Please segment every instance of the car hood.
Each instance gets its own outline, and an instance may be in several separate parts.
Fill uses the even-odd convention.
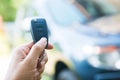
[[[101,31],[107,33],[120,33],[120,23],[119,25],[120,18],[120,14],[116,14],[118,15],[106,16],[95,20],[90,23],[89,24],[89,25],[99,29]]]

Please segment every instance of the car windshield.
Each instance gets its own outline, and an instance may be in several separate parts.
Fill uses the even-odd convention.
[[[79,4],[83,6],[93,18],[97,18],[103,16],[115,14],[119,12],[119,11],[116,7],[116,6],[112,4],[114,3],[110,3],[110,0],[76,0]],[[113,0],[113,2],[114,2],[114,1]]]
[[[72,4],[71,5],[70,1],[66,0],[48,0],[46,5],[49,12],[51,16],[52,16],[56,23],[64,25],[69,25],[74,22],[77,21],[81,22],[79,23],[84,23],[87,19],[85,15],[80,11]]]

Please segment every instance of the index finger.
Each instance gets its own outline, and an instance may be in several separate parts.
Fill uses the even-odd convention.
[[[48,44],[47,50],[48,49],[53,49],[53,45],[49,43]]]

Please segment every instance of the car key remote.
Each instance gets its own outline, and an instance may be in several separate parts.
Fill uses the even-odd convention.
[[[31,22],[31,31],[32,37],[34,41],[34,43],[35,43],[41,39],[43,37],[47,38],[47,42],[46,49],[48,45],[48,30],[46,20],[42,18],[38,18],[36,19],[32,19]]]

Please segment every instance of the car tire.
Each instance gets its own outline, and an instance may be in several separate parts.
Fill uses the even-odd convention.
[[[66,70],[62,70],[59,74],[58,73],[57,80],[81,80],[79,79],[78,79],[77,75],[73,74],[75,73],[67,69],[64,69]]]

